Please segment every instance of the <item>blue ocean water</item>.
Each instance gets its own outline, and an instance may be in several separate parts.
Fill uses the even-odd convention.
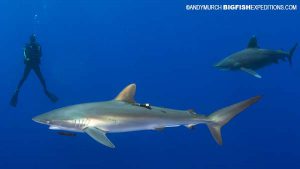
[[[260,46],[264,48],[289,50],[300,38],[299,11],[186,11],[185,4],[212,4],[221,2],[188,0],[182,1],[134,0],[75,0],[71,1],[53,0],[1,0],[0,5],[0,41],[2,54],[0,58],[1,93],[0,102],[1,121],[0,154],[0,169],[29,168],[59,169],[72,168],[103,168],[108,169],[123,168],[134,169],[173,168],[177,169],[216,168],[229,169],[242,168],[300,168],[299,160],[300,142],[299,125],[300,79],[300,53],[298,49],[293,59],[294,64],[291,69],[286,62],[259,70],[263,78],[257,79],[242,72],[223,72],[211,67],[218,61],[234,52],[245,48],[251,35],[256,35]],[[107,135],[118,148],[110,149],[99,144],[83,133],[75,137],[63,137],[43,126],[32,121],[32,117],[56,108],[78,103],[109,100],[115,97],[122,88],[131,83],[137,83],[136,100],[142,103],[148,102],[154,105],[179,109],[194,109],[199,113],[208,114],[220,108],[256,95],[263,95],[263,99],[240,115],[223,128],[223,146],[217,146],[205,125],[200,125],[192,131],[183,127],[166,129],[164,132],[148,131],[114,134]],[[24,70],[23,59],[23,47],[32,32],[37,33],[38,41],[43,45],[42,70],[49,87],[60,99],[56,104],[51,103],[45,95],[39,82],[33,72],[20,91],[18,107],[13,109],[8,103]],[[283,4],[280,0],[264,1],[255,0],[252,4]],[[285,0],[284,4],[299,4],[297,0]],[[237,4],[232,0],[224,0],[220,4]],[[238,3],[249,3],[249,1],[242,1]]]

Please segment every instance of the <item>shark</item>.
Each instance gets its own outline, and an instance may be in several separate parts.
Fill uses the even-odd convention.
[[[49,129],[66,131],[71,132],[80,132],[85,133],[98,142],[110,148],[115,148],[115,145],[107,138],[107,133],[116,133],[137,131],[146,130],[161,130],[168,127],[173,127],[184,126],[191,129],[198,124],[206,124],[216,142],[222,146],[221,128],[242,111],[259,100],[262,96],[256,96],[246,100],[221,109],[207,116],[208,115],[199,114],[192,110],[178,110],[153,106],[148,103],[143,104],[135,102],[136,84],[131,84],[126,87],[112,100],[101,102],[84,103],[60,108],[37,116],[33,118],[33,121],[49,126]]]
[[[259,69],[272,64],[278,64],[280,60],[284,61],[288,60],[291,66],[292,64],[292,57],[298,45],[298,43],[295,44],[289,51],[277,50],[263,49],[259,47],[256,36],[252,36],[248,43],[247,48],[232,54],[214,65],[217,68],[221,70],[229,70],[234,71],[239,70],[247,73],[257,78],[262,78],[262,76],[255,71]]]

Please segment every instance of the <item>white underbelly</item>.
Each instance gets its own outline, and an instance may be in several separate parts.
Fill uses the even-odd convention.
[[[167,121],[163,122],[159,121],[133,121],[129,122],[119,122],[112,125],[105,125],[97,126],[97,128],[101,129],[107,132],[113,133],[122,132],[140,131],[143,130],[152,130],[164,128],[169,127],[177,127],[185,124],[183,124],[179,122]]]

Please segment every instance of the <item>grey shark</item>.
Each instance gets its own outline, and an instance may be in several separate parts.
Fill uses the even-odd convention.
[[[237,52],[227,57],[214,66],[222,70],[231,70],[233,71],[240,70],[250,74],[258,78],[262,78],[262,76],[258,74],[255,70],[262,68],[266,66],[274,63],[277,64],[280,60],[284,61],[288,60],[291,65],[292,63],[292,57],[296,48],[298,44],[297,43],[291,48],[289,52],[278,50],[263,49],[259,48],[256,37],[254,35],[250,40],[246,49]]]
[[[222,145],[221,128],[242,111],[259,100],[260,96],[253,97],[249,99],[224,108],[217,111],[208,116],[204,115],[198,114],[191,110],[177,110],[152,106],[149,104],[140,104],[135,102],[134,98],[136,91],[136,84],[130,84],[113,100],[102,102],[86,103],[60,108],[33,118],[34,121],[43,124],[50,125],[49,129],[77,132],[82,132],[87,134],[100,143],[111,148],[115,147],[113,143],[106,136],[107,133],[114,133],[147,130],[160,130],[167,127],[185,126],[191,128],[198,124],[203,123],[207,125],[213,137],[218,144]]]

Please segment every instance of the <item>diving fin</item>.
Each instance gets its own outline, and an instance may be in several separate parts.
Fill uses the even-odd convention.
[[[84,128],[84,132],[88,134],[90,136],[95,140],[100,143],[106,146],[111,148],[115,148],[115,145],[106,137],[106,133],[103,131],[94,127],[89,127],[85,129]]]
[[[18,96],[19,92],[17,91],[16,91],[10,101],[10,105],[13,107],[16,107],[17,105],[18,100]]]
[[[252,75],[257,78],[261,78],[263,77],[256,72],[254,70],[242,67],[239,69],[241,70]]]
[[[52,102],[54,103],[58,101],[58,97],[48,91],[45,91],[45,93],[47,96],[51,101]]]

